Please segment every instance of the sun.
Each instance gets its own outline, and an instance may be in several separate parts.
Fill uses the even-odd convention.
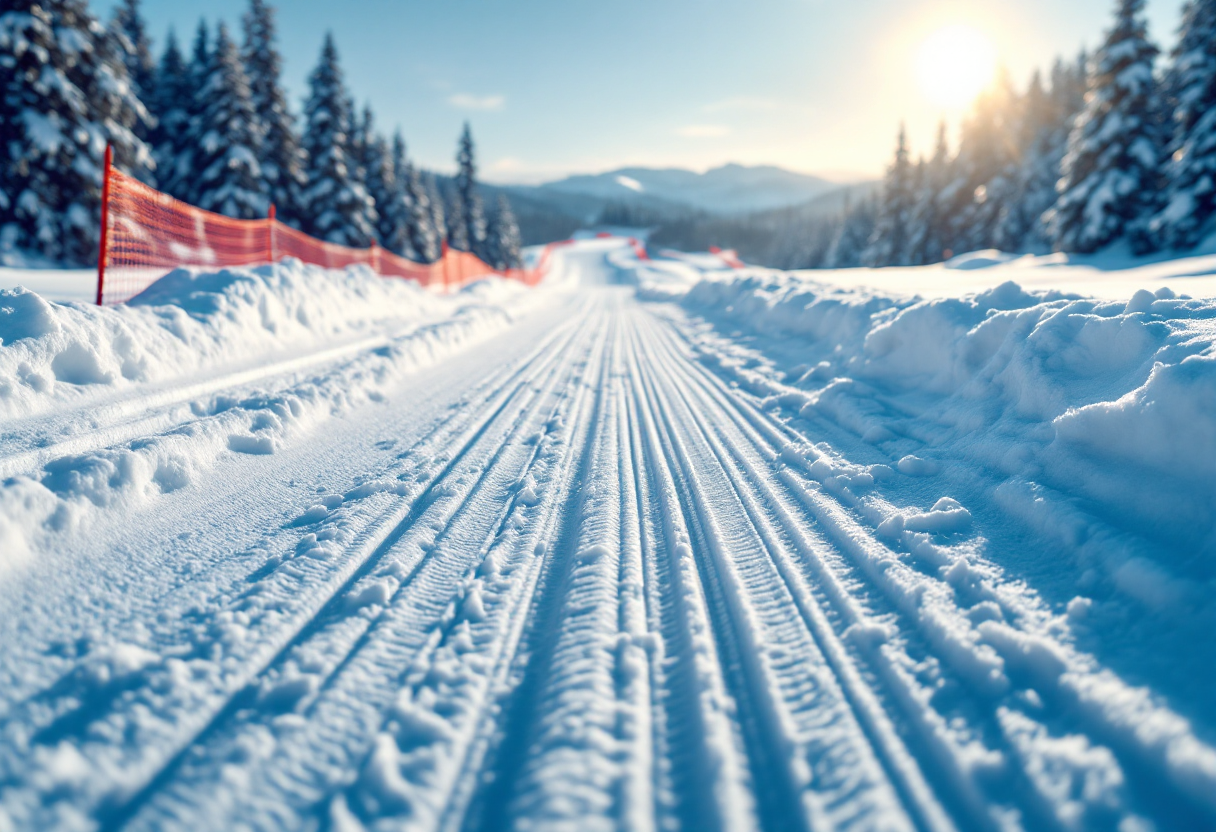
[[[926,38],[917,53],[916,66],[918,80],[924,95],[937,106],[953,110],[964,108],[991,82],[996,68],[996,52],[990,40],[979,29],[963,24],[956,24],[939,29]]]

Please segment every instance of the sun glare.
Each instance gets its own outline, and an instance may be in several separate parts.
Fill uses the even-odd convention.
[[[938,30],[929,36],[922,44],[917,55],[917,75],[923,94],[936,105],[950,109],[960,109],[969,104],[992,81],[996,64],[996,52],[989,39],[979,30],[967,25],[953,25]]]

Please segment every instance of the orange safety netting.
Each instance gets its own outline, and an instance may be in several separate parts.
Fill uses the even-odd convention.
[[[458,287],[475,278],[496,275],[535,286],[545,272],[552,246],[546,248],[535,268],[497,271],[471,253],[445,248],[441,259],[432,263],[416,263],[375,245],[367,249],[357,249],[318,240],[274,219],[237,220],[194,207],[162,193],[113,168],[107,151],[107,176],[103,187],[102,234],[98,274],[97,305],[117,304],[134,297],[167,272],[179,267],[225,267],[277,262],[286,257],[332,269],[363,263],[382,276],[407,278],[423,285],[444,288]]]

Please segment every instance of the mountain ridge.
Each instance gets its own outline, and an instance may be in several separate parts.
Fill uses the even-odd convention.
[[[770,165],[750,166],[729,162],[701,173],[684,168],[624,167],[595,174],[579,174],[534,186],[512,186],[511,191],[523,194],[587,197],[614,202],[643,205],[652,202],[671,203],[718,215],[742,214],[797,205],[847,184]]]

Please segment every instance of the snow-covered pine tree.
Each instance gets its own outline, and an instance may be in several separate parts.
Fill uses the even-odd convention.
[[[374,116],[370,106],[365,106],[362,118],[355,133],[356,139],[352,149],[352,155],[357,155],[358,163],[357,168],[368,192],[374,201],[377,213],[376,237],[380,245],[400,253],[397,247],[408,235],[408,230],[399,227],[406,214],[399,202],[400,193],[389,145],[376,129]]]
[[[405,146],[400,134],[396,135],[391,149],[383,136],[369,129],[364,150],[364,163],[367,173],[367,186],[376,204],[378,215],[378,238],[381,245],[399,255],[412,259],[419,259],[413,247],[410,227],[412,212],[405,181],[399,175],[405,172]],[[371,126],[369,109],[367,124]]]
[[[498,194],[496,209],[490,219],[487,230],[486,253],[485,262],[499,271],[522,267],[521,246],[521,236],[516,218],[505,194]]]
[[[356,176],[356,161],[350,157],[352,121],[349,96],[345,88],[337,51],[332,34],[327,34],[318,64],[309,78],[310,93],[305,106],[305,127],[303,144],[308,160],[306,170],[307,186],[303,194],[306,231],[324,240],[349,246],[367,247],[375,235],[377,216],[373,200]]]
[[[222,22],[219,26],[210,73],[198,93],[205,106],[198,116],[193,129],[197,142],[194,154],[196,204],[202,208],[236,218],[247,219],[266,216],[269,206],[268,190],[259,163],[260,137],[248,80],[239,51]]]
[[[403,137],[398,131],[393,138],[393,160],[396,178],[404,190],[404,199],[409,212],[406,226],[409,237],[408,248],[414,252],[413,256],[423,262],[434,262],[441,254],[439,234],[435,227],[430,201],[430,197],[420,171],[408,158]]]
[[[1002,71],[993,86],[980,96],[962,127],[958,154],[952,166],[953,180],[944,191],[943,200],[949,224],[946,242],[948,248],[958,253],[992,246],[995,228],[1003,205],[1010,199],[1012,173],[1016,164],[1010,137],[1015,119],[1017,98],[1007,73]]]
[[[190,125],[193,96],[193,83],[188,66],[180,50],[175,31],[170,29],[162,55],[155,74],[152,92],[146,102],[157,120],[150,132],[148,139],[155,160],[157,188],[175,196],[189,173],[183,166],[188,162],[187,143],[190,138]]]
[[[866,197],[855,203],[846,203],[844,214],[838,233],[829,250],[825,259],[825,266],[829,268],[852,268],[862,265],[862,259],[875,228],[876,212],[875,202],[872,198]]]
[[[85,0],[9,0],[0,19],[0,120],[0,184],[5,197],[0,202],[0,245],[32,249],[54,259],[84,264],[95,261],[104,155],[107,143],[113,144],[116,165],[136,176],[146,176],[152,162],[147,146],[135,133],[147,123],[148,113],[132,89],[124,64],[122,45],[116,35],[89,14]]]
[[[355,177],[368,188],[369,170],[369,155],[374,139],[375,131],[374,116],[369,104],[365,104],[361,117],[356,112],[356,108],[352,98],[349,103],[353,126],[351,132],[350,155],[354,162]]]
[[[1050,235],[1057,250],[1084,253],[1095,251],[1125,236],[1136,251],[1147,248],[1146,215],[1154,207],[1164,143],[1159,119],[1158,86],[1152,69],[1159,50],[1148,40],[1143,0],[1117,0],[1115,22],[1093,59],[1086,105],[1070,135],[1068,151],[1063,161],[1058,200],[1049,213]]]
[[[154,93],[156,65],[152,56],[151,42],[147,34],[146,25],[139,8],[139,0],[122,0],[115,8],[112,21],[112,28],[126,39],[123,45],[123,58],[127,73],[136,94],[146,105]]]
[[[466,207],[461,189],[456,187],[449,190],[446,206],[444,210],[446,221],[446,232],[445,239],[451,248],[461,251],[471,251],[468,229],[468,219]]]
[[[1022,162],[1019,181],[1020,195],[1008,214],[996,246],[1006,250],[1045,252],[1052,248],[1047,217],[1058,197],[1057,187],[1072,128],[1085,103],[1088,57],[1083,51],[1073,64],[1058,59],[1053,66],[1045,113],[1038,116],[1028,115],[1030,127],[1034,118],[1044,117],[1039,133]]]
[[[1058,111],[1067,113],[1069,132],[1083,110],[1089,87],[1089,75],[1090,55],[1082,49],[1071,66],[1059,60],[1053,67],[1052,88],[1052,96],[1058,107]]]
[[[483,202],[477,185],[476,174],[475,148],[469,124],[465,122],[458,144],[457,163],[458,168],[455,181],[455,188],[460,198],[452,203],[460,206],[459,223],[464,226],[463,238],[468,241],[462,245],[457,245],[457,238],[449,233],[449,242],[455,248],[471,251],[479,256],[483,256],[487,229]]]
[[[243,20],[245,37],[243,53],[250,84],[250,91],[260,130],[260,152],[259,161],[270,199],[276,206],[278,218],[291,225],[299,227],[301,195],[306,183],[304,173],[304,156],[281,81],[282,59],[276,45],[275,10],[264,0],[252,0]]]
[[[431,224],[435,231],[440,249],[448,239],[446,208],[445,199],[433,174],[427,173],[424,178],[424,186],[427,192],[430,206],[432,220]]]
[[[1043,85],[1041,74],[1036,70],[1020,102],[1017,121],[1013,133],[1018,162],[1011,175],[1011,187],[994,230],[993,246],[1005,251],[1019,251],[1025,249],[1040,249],[1045,239],[1039,217],[1051,206],[1055,196],[1054,186],[1059,176],[1061,119],[1057,118],[1052,95]]]
[[[197,180],[200,164],[201,117],[208,103],[203,92],[210,78],[213,60],[209,29],[205,20],[200,19],[193,42],[190,59],[185,68],[180,85],[167,76],[158,80],[163,86],[158,94],[158,101],[165,110],[165,118],[181,125],[172,135],[166,133],[164,141],[158,143],[158,188],[178,199],[196,205],[200,196]],[[175,104],[168,104],[169,95],[180,95]]]
[[[56,75],[56,69],[51,62],[54,33],[50,13],[33,0],[11,3],[0,17],[0,254],[18,247],[43,249],[42,239],[50,242],[55,232],[54,217],[49,209],[42,208],[40,195],[52,190],[38,164],[37,148],[28,148],[26,114],[33,115],[35,125],[40,124],[45,117],[36,107],[39,97],[60,94],[59,84],[38,88],[46,74]],[[27,191],[27,206],[19,212],[18,203]]]
[[[942,261],[946,247],[947,223],[941,200],[943,192],[951,179],[951,161],[947,137],[947,126],[943,120],[939,125],[933,156],[926,163],[920,179],[915,202],[911,215],[908,249],[908,262],[913,265],[931,264]]]
[[[862,258],[864,264],[872,267],[902,265],[907,262],[911,228],[912,213],[915,201],[914,172],[910,161],[905,127],[901,123],[894,162],[888,170],[883,187],[874,229]]]
[[[1216,0],[1189,0],[1184,8],[1179,40],[1174,50],[1172,64],[1166,79],[1166,88],[1173,107],[1172,134],[1166,171],[1167,188],[1163,208],[1151,222],[1151,233],[1160,245],[1180,249],[1192,248],[1216,228]]]

